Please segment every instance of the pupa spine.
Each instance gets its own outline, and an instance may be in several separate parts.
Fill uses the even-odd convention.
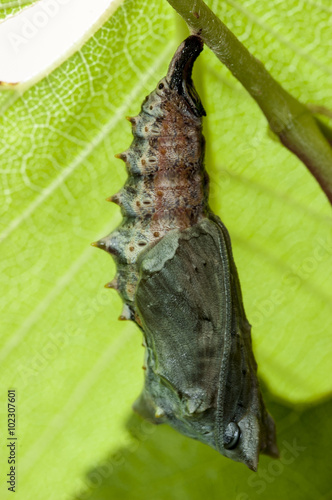
[[[193,85],[191,75],[193,64],[203,48],[203,43],[199,37],[193,35],[187,39],[176,52],[172,60],[166,77],[160,80],[155,90],[146,97],[137,116],[127,118],[132,125],[133,141],[127,150],[115,156],[125,162],[128,175],[127,181],[122,189],[107,200],[120,206],[123,217],[121,225],[114,231],[94,244],[111,254],[117,265],[117,275],[106,287],[116,289],[123,299],[125,306],[121,319],[135,319],[134,302],[135,291],[138,279],[138,262],[140,255],[172,230],[188,228],[207,217],[210,212],[208,205],[208,176],[204,168],[204,154],[205,142],[202,132],[202,118],[205,112]],[[183,98],[184,93],[189,96],[186,110]],[[194,107],[190,102],[190,98],[194,100]]]

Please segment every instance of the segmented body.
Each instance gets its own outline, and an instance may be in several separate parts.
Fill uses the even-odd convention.
[[[156,89],[145,100],[138,116],[130,118],[134,139],[128,150],[115,156],[125,161],[128,173],[128,179],[122,190],[109,199],[121,207],[123,218],[122,226],[98,242],[98,246],[112,254],[117,264],[117,275],[110,287],[116,288],[126,304],[122,317],[134,320],[134,300],[138,274],[137,262],[139,256],[146,246],[154,244],[170,231],[177,229],[185,229],[194,225],[208,215],[208,177],[204,167],[204,150],[205,142],[202,132],[202,121],[203,107],[200,115],[194,115],[188,106],[184,106],[183,97],[169,88],[169,82],[167,77],[159,82]]]
[[[250,330],[243,306],[240,284],[233,258],[229,234],[219,218],[212,213],[208,205],[208,177],[204,168],[204,138],[202,134],[202,116],[206,114],[191,80],[192,65],[204,46],[198,36],[191,36],[183,42],[173,57],[167,75],[144,101],[139,115],[130,119],[134,138],[129,149],[117,156],[126,162],[128,179],[122,190],[109,199],[121,207],[123,218],[122,226],[95,244],[115,257],[118,275],[107,286],[118,290],[125,304],[121,319],[133,319],[143,332],[146,349],[144,390],[134,405],[136,411],[154,423],[166,422],[182,433],[206,443],[228,457],[242,462],[255,471],[260,451],[277,457],[274,422],[265,409],[256,374],[256,363],[252,352]]]

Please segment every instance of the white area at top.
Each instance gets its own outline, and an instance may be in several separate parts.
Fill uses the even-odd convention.
[[[39,0],[34,4],[23,9],[16,14],[7,18],[0,23],[0,82],[12,84],[21,83],[32,83],[40,79],[56,67],[79,48],[106,20],[122,1],[120,0]]]

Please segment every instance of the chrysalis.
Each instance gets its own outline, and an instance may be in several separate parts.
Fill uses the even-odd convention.
[[[115,259],[117,266],[117,277],[106,286],[117,289],[125,302],[121,318],[134,320],[142,330],[146,347],[145,385],[141,395],[134,405],[134,409],[144,417],[155,423],[166,422],[183,434],[207,444],[229,458],[245,463],[251,470],[256,470],[260,452],[276,457],[278,453],[273,419],[265,409],[256,374],[257,366],[252,352],[250,328],[243,306],[240,285],[232,254],[230,238],[226,229],[218,217],[211,212],[208,203],[208,177],[204,167],[204,138],[202,134],[202,117],[205,112],[192,81],[192,66],[204,46],[199,36],[190,36],[180,46],[171,61],[167,75],[158,83],[157,87],[144,101],[139,115],[129,119],[132,124],[134,138],[129,150],[117,156],[126,162],[128,179],[123,189],[109,199],[122,207],[123,221],[119,228],[95,244],[110,253]]]

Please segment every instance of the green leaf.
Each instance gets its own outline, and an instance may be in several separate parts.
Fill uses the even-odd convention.
[[[143,382],[141,336],[134,324],[116,321],[122,307],[118,295],[101,287],[116,273],[111,257],[90,247],[89,243],[110,232],[120,221],[119,209],[102,201],[123,186],[126,176],[123,164],[112,157],[129,146],[132,137],[124,116],[138,113],[141,102],[164,74],[181,36],[175,31],[175,16],[166,2],[129,0],[125,2],[83,48],[41,82],[21,95],[12,90],[0,94],[1,191],[3,195],[0,221],[2,293],[2,329],[0,351],[2,395],[0,405],[0,430],[6,432],[6,390],[13,387],[17,390],[18,481],[16,499],[73,499],[94,482],[85,476],[115,452],[136,448],[125,425]],[[330,359],[331,353],[330,323],[332,243],[331,209],[324,195],[304,166],[272,137],[259,108],[206,48],[195,75],[206,110],[207,168],[211,178],[211,204],[230,231],[244,294],[245,306],[253,328],[253,342],[260,375],[273,395],[292,403],[316,402],[331,391]],[[210,2],[215,11],[289,91],[306,103],[329,107],[332,68],[328,3],[249,0],[242,2]],[[125,459],[130,471],[113,462],[114,474],[99,481],[92,498],[122,497],[126,492],[128,498],[200,498],[204,495],[230,497],[243,492],[255,499],[256,489],[246,487],[250,473],[199,444],[182,437],[167,428],[157,428],[147,449],[141,445],[131,458]],[[292,443],[294,435],[307,450],[283,475],[293,498],[319,498],[326,493],[327,472],[323,463],[311,489],[306,487],[313,459],[322,461],[326,449],[323,430],[328,424],[324,405],[303,413],[272,403],[282,444],[283,436]],[[279,481],[278,473],[261,498],[278,498],[273,488]],[[7,454],[4,444],[0,450],[2,477],[8,472]],[[156,494],[149,495],[144,486],[133,489],[144,478]],[[301,497],[295,486],[301,482],[306,495]],[[12,494],[1,484],[1,499]],[[273,468],[269,459],[262,458],[263,468]],[[185,480],[179,479],[186,467]]]

